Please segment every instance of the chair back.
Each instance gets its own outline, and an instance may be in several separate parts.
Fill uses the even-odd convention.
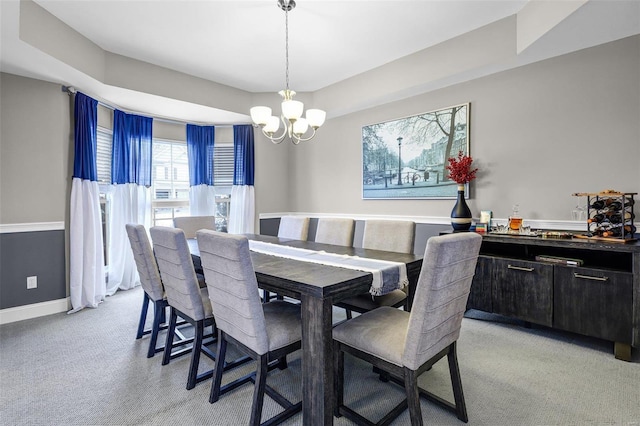
[[[355,223],[353,219],[345,218],[320,218],[318,221],[315,239],[316,242],[344,246],[351,246],[353,242],[354,228]]]
[[[428,240],[410,316],[403,358],[403,365],[411,369],[415,370],[439,352],[457,340],[459,336],[461,324],[474,274],[482,240],[481,235],[471,232],[432,237]]]
[[[155,302],[164,298],[164,290],[155,256],[154,255],[145,229],[143,225],[135,224],[126,224],[126,230],[133,253],[137,269],[139,274],[142,287],[151,300]]]
[[[309,217],[289,216],[283,216],[280,220],[278,235],[279,238],[286,238],[300,240],[307,240],[309,225]]]
[[[196,321],[206,319],[206,311],[202,301],[202,297],[185,234],[181,229],[157,226],[150,229],[153,246],[163,284],[165,289],[168,304]]]
[[[363,248],[411,254],[414,250],[415,230],[415,223],[411,221],[373,220],[366,220],[365,223],[363,238]]]
[[[216,323],[218,328],[254,351],[260,355],[267,353],[269,349],[269,341],[267,333],[264,313],[259,293],[258,286],[252,262],[247,238],[242,236],[206,230],[202,230],[197,232],[197,237],[203,268]]]
[[[209,229],[214,230],[216,229],[215,220],[215,216],[188,216],[186,217],[177,217],[173,219],[173,223],[175,228],[179,228],[183,230],[185,234],[186,238],[196,238],[196,232],[200,229]]]

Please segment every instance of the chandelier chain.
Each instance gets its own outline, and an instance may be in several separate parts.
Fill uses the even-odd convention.
[[[289,88],[289,40],[288,33],[289,35],[288,16],[288,10],[285,9],[285,41],[286,71],[286,89],[288,92]]]

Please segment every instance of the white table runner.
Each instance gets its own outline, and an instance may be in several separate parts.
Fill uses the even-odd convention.
[[[372,273],[373,279],[369,292],[375,296],[384,295],[394,290],[404,288],[408,283],[406,267],[404,263],[365,258],[311,250],[257,241],[249,240],[249,246],[251,251],[297,260],[326,265],[368,272]]]

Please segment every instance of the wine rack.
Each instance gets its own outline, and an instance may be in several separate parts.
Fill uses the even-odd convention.
[[[615,241],[628,242],[635,241],[634,234],[636,233],[634,207],[635,202],[634,197],[638,193],[624,193],[613,191],[606,191],[598,193],[577,193],[572,195],[577,196],[587,196],[587,237],[597,239],[602,239],[610,241]]]

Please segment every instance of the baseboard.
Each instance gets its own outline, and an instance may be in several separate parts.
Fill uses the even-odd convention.
[[[24,320],[68,311],[70,302],[69,298],[55,300],[10,308],[0,310],[0,325]]]

